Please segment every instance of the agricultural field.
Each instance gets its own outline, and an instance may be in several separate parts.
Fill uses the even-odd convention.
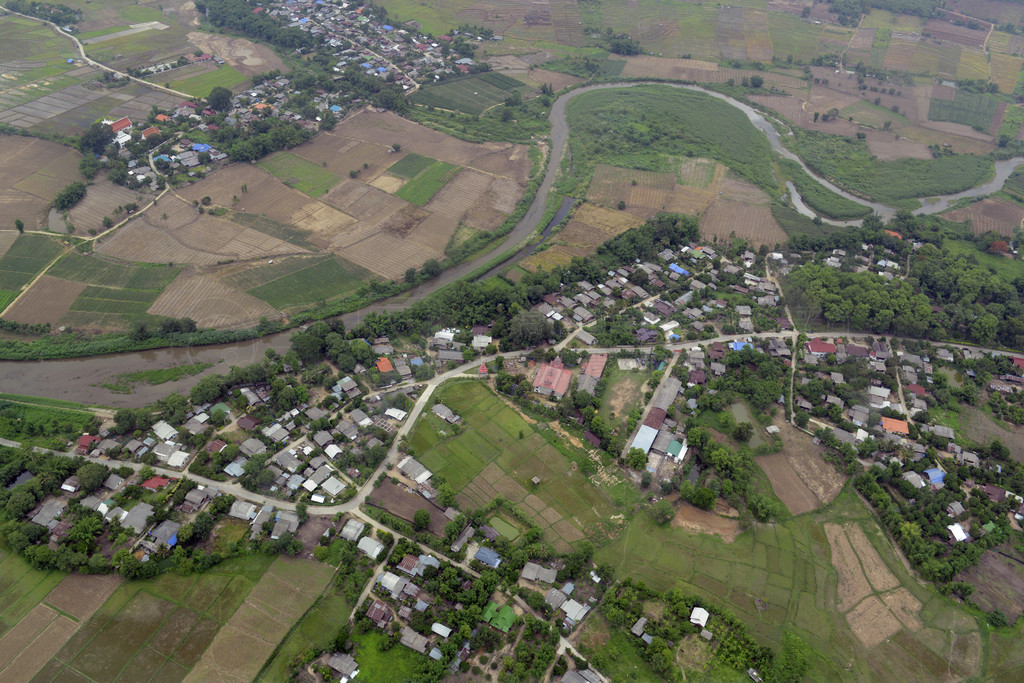
[[[786,241],[786,234],[775,220],[771,210],[771,202],[769,196],[755,186],[741,180],[729,178],[724,182],[722,192],[711,204],[701,217],[700,224],[701,233],[707,240],[714,236],[720,239],[728,239],[732,235],[747,240],[756,245],[765,244],[771,246]]]
[[[328,170],[302,158],[288,152],[277,152],[259,161],[258,165],[288,186],[297,189],[314,198],[323,195],[342,179]]]
[[[2,135],[0,139],[0,215],[2,219],[0,230],[14,230],[14,220],[20,218],[28,229],[36,229],[46,224],[48,208],[58,192],[68,184],[81,180],[78,165],[81,155],[73,149],[54,143],[34,138]]]
[[[523,95],[528,88],[523,82],[497,72],[488,72],[465,77],[447,80],[437,84],[424,86],[408,99],[415,104],[443,109],[460,111],[473,115],[479,115],[491,107],[501,103],[517,88]]]
[[[17,291],[30,282],[42,270],[61,253],[62,247],[58,242],[44,235],[26,234],[19,236],[0,259],[0,290]]]
[[[933,121],[947,121],[967,125],[983,131],[988,131],[996,111],[998,101],[988,95],[973,94],[958,90],[953,100],[937,98],[931,101],[928,118]]]
[[[398,197],[418,206],[422,206],[426,204],[460,171],[459,167],[442,162],[435,162],[403,185],[395,194]]]
[[[1014,228],[1019,227],[1024,219],[1024,206],[1008,199],[996,196],[987,198],[971,204],[965,208],[959,209],[946,213],[944,217],[951,221],[962,222],[970,221],[971,229],[974,234],[982,234],[986,232],[993,231],[1008,237],[1012,237]]]
[[[595,561],[612,563],[619,576],[640,579],[660,591],[675,588],[702,596],[728,608],[766,644],[778,645],[783,629],[792,629],[810,645],[814,653],[808,676],[815,680],[855,677],[882,680],[936,680],[952,665],[955,676],[967,677],[980,673],[982,638],[976,618],[910,575],[868,510],[851,491],[844,491],[825,511],[739,533],[731,543],[710,533],[696,534],[680,526],[657,526],[646,514],[634,517],[628,530],[596,553]],[[951,647],[964,656],[949,659]]]
[[[643,224],[643,218],[634,212],[611,209],[586,201],[576,211],[568,223],[552,239],[548,248],[530,255],[519,264],[527,270],[535,271],[541,268],[549,270],[557,266],[567,265],[574,256],[584,257],[593,253],[596,247],[617,235]]]
[[[327,591],[295,626],[293,630],[282,643],[256,680],[272,682],[286,680],[288,676],[288,668],[296,656],[312,644],[324,643],[333,639],[338,629],[346,623],[352,608],[336,588]],[[369,663],[357,654],[357,659],[364,668],[369,668]]]
[[[171,88],[200,97],[207,97],[212,89],[219,86],[239,93],[249,82],[249,78],[233,67],[225,64],[205,73],[178,80],[170,81]],[[150,79],[156,81],[167,74],[161,74]]]
[[[333,574],[333,568],[317,562],[283,557],[275,558],[260,578],[243,596],[244,602],[236,597],[235,608],[225,614],[223,625],[209,644],[194,661],[192,670],[183,680],[190,681],[252,681],[281,642],[299,619],[322,594]]]
[[[167,286],[148,309],[150,315],[193,319],[200,328],[221,328],[250,327],[258,323],[261,318],[274,319],[280,317],[279,313],[265,302],[233,287],[212,275],[185,271],[178,275],[171,284]]]
[[[309,258],[305,267],[248,290],[249,294],[278,310],[311,304],[351,294],[366,282],[371,274],[364,269],[337,256]]]
[[[545,539],[564,552],[584,537],[597,541],[613,532],[607,526],[615,510],[605,491],[597,487],[561,452],[548,442],[542,434],[483,384],[459,382],[441,387],[436,393],[438,399],[462,417],[463,432],[456,436],[450,436],[450,426],[432,414],[424,414],[411,432],[409,446],[424,466],[445,476],[457,493],[462,504],[477,508],[500,494],[516,505],[543,529]],[[530,479],[539,476],[542,484],[534,487]]]
[[[846,479],[834,467],[823,460],[821,447],[814,445],[806,434],[786,426],[779,431],[784,443],[782,452],[764,456],[758,456],[755,460],[768,477],[776,494],[792,514],[797,515],[809,512],[829,503],[838,495]]]

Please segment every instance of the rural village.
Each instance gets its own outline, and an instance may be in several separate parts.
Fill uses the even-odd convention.
[[[69,0],[67,4],[0,1],[0,605],[0,681],[607,681],[1020,680],[1024,667],[1024,271],[1019,250],[1024,228],[1024,8],[988,0],[835,2],[755,0],[742,6],[603,0],[408,3],[403,0]]]

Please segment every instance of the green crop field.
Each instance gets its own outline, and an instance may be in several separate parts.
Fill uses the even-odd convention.
[[[597,163],[652,171],[675,172],[679,157],[688,156],[711,158],[727,166],[743,178],[773,194],[777,193],[777,184],[772,174],[770,146],[765,137],[739,109],[707,95],[658,85],[590,92],[574,98],[566,107],[570,128],[569,146],[572,152],[575,177],[562,177],[558,183],[558,191],[574,196],[584,190]]]
[[[287,638],[279,647],[257,680],[270,682],[288,680],[288,669],[295,657],[312,644],[329,644],[341,626],[346,624],[352,608],[341,594],[335,589],[331,589],[326,595],[322,596],[298,623]]]
[[[233,274],[224,278],[228,283],[242,290],[250,290],[308,268],[328,260],[330,256],[314,256],[310,257],[296,256],[275,259],[273,264],[261,264]]]
[[[435,159],[414,153],[410,153],[388,168],[388,172],[394,175],[410,179],[416,176],[425,170],[433,164],[438,162]]]
[[[279,310],[297,306],[311,304],[350,294],[369,280],[372,274],[365,269],[339,257],[328,257],[250,289],[247,292]]]
[[[811,169],[851,192],[900,208],[915,208],[919,203],[916,199],[962,191],[984,182],[993,172],[993,163],[989,158],[966,154],[929,159],[904,159],[882,162],[876,160],[863,140],[794,128],[794,136],[787,141]]]
[[[0,290],[0,313],[18,296],[18,292],[7,290]]]
[[[492,106],[502,103],[512,90],[518,89],[522,92],[528,91],[528,86],[518,80],[496,73],[485,73],[462,78],[448,80],[438,84],[425,86],[409,97],[410,102],[421,105],[460,111],[474,115],[479,115]]]
[[[419,206],[424,206],[442,188],[455,177],[462,168],[445,162],[437,161],[428,167],[406,183],[396,192],[396,196]]]
[[[342,179],[327,169],[288,152],[277,152],[259,161],[258,165],[279,179],[285,184],[298,190],[312,197],[318,197],[324,194]]]
[[[1011,105],[1006,109],[1003,120],[1000,126],[998,133],[1000,137],[1005,136],[1011,138],[1015,138],[1024,123],[1024,107]]]
[[[176,81],[171,81],[171,88],[200,97],[207,97],[213,88],[219,86],[232,90],[237,90],[249,80],[246,76],[229,65],[225,64],[213,71]],[[158,80],[160,74],[153,78]]]
[[[616,511],[606,492],[596,487],[578,468],[573,468],[561,442],[556,446],[557,438],[529,423],[484,385],[472,381],[445,384],[434,395],[462,418],[462,432],[452,437],[452,426],[430,413],[424,413],[411,432],[409,446],[424,466],[444,476],[463,501],[473,507],[483,506],[498,493],[516,505],[544,530],[545,539],[565,548],[586,536],[596,543],[601,541],[600,528]],[[537,475],[542,483],[535,488],[530,481]]]
[[[164,265],[140,265],[111,261],[98,256],[71,252],[65,256],[48,271],[48,275],[68,280],[102,287],[132,290],[163,290],[178,274],[181,269]]]
[[[928,118],[933,121],[947,121],[967,125],[983,131],[987,131],[991,123],[998,104],[997,100],[988,95],[968,93],[958,89],[953,100],[933,98],[930,102]]]
[[[868,509],[848,488],[825,511],[773,525],[760,525],[739,535],[731,544],[709,534],[695,534],[678,527],[657,525],[646,513],[635,516],[626,532],[596,552],[595,562],[609,562],[616,570],[616,577],[640,579],[659,591],[677,588],[728,608],[764,643],[777,647],[783,630],[791,629],[804,639],[814,652],[807,680],[871,679],[878,680],[930,680],[939,673],[931,669],[939,664],[945,667],[951,639],[966,637],[976,638],[979,631],[975,616],[910,575]],[[905,590],[922,605],[919,616],[925,628],[901,628],[892,639],[903,650],[884,643],[870,652],[866,651],[837,607],[836,574],[822,523],[835,520],[840,523],[853,521],[863,529],[871,545]],[[915,653],[912,657],[899,656],[904,649]]]
[[[62,251],[62,247],[54,240],[42,235],[23,234],[19,236],[5,254],[0,259],[0,289],[16,291],[29,282]]]

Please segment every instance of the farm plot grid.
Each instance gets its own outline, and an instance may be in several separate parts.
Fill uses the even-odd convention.
[[[410,96],[410,101],[416,104],[450,110],[455,110],[474,115],[478,115],[496,104],[502,103],[514,89],[529,90],[523,82],[500,73],[490,72],[467,77],[449,80],[436,85],[428,85]]]
[[[61,253],[62,247],[54,240],[42,235],[33,235],[25,234],[19,236],[7,251],[0,259],[0,290],[18,291],[33,279],[35,275]]]
[[[928,117],[930,121],[945,121],[963,124],[974,127],[980,130],[987,131],[996,112],[998,101],[986,95],[968,93],[958,90],[955,95],[953,100],[933,98],[930,103]]]
[[[326,256],[307,259],[289,259],[288,263],[279,270],[270,270],[273,266],[264,266],[248,271],[252,275],[240,274],[230,279],[237,286],[239,282],[261,280],[273,274],[277,276],[245,290],[251,295],[278,310],[325,301],[352,293],[370,279],[372,273],[361,267],[338,256]]]
[[[456,383],[441,387],[437,397],[460,416],[465,429],[457,436],[450,436],[450,426],[430,414],[424,415],[413,430],[410,443],[425,466],[446,476],[463,501],[478,507],[500,494],[515,504],[543,529],[545,537],[557,547],[567,548],[586,537],[599,537],[602,524],[614,514],[614,508],[603,491],[597,488],[535,429],[487,387],[479,384]],[[531,481],[536,475],[543,483],[535,488]]]

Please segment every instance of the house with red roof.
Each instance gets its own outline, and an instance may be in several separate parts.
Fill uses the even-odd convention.
[[[145,129],[141,132],[143,138],[148,140],[150,137],[157,136],[161,136],[161,132],[156,126],[152,126]]]
[[[94,444],[100,441],[100,437],[93,435],[82,435],[77,442],[75,453],[79,455],[86,455]]]
[[[129,128],[133,125],[128,117],[123,117],[111,123],[111,128],[115,134]]]
[[[154,491],[156,491],[168,485],[172,481],[168,478],[159,476],[154,476],[141,484],[142,488]]]
[[[380,357],[376,362],[376,368],[382,373],[391,372],[395,371],[393,365],[389,359],[385,357]]]
[[[567,393],[572,377],[572,372],[564,367],[560,359],[556,358],[552,363],[543,365],[539,368],[534,380],[533,385],[535,392],[547,396],[552,396],[559,400]]]
[[[905,435],[909,435],[909,426],[907,421],[885,417],[881,417],[883,431],[884,430],[891,433]]]
[[[1024,369],[1024,357],[1012,357],[1012,362],[1015,367],[1019,368]]]
[[[161,122],[168,122],[172,120],[171,117],[165,114],[157,114],[155,118],[156,121]]]
[[[807,352],[817,356],[822,356],[831,353],[836,353],[837,349],[836,345],[831,343],[825,342],[819,338],[815,338],[810,341],[805,343],[805,348]]]
[[[895,238],[900,239],[902,239],[902,235],[900,233],[890,230],[885,230],[884,232],[888,235]]]
[[[905,388],[910,392],[920,397],[924,397],[926,395],[926,391],[924,387],[920,385],[916,384],[908,384]]]

